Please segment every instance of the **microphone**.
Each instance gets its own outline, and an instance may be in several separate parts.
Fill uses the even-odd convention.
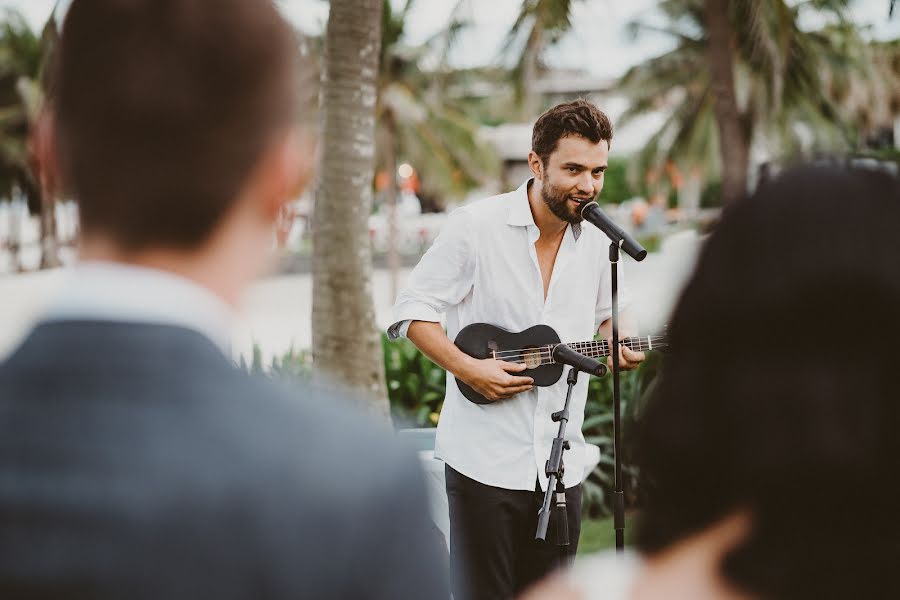
[[[582,218],[595,226],[605,233],[610,240],[617,245],[627,254],[637,261],[643,260],[647,256],[647,251],[629,235],[609,218],[595,201],[591,201],[582,205],[581,212]]]
[[[568,365],[574,367],[579,370],[598,377],[604,376],[607,372],[607,368],[605,364],[582,354],[572,349],[566,345],[561,343],[556,345],[552,352],[552,358],[556,363]]]

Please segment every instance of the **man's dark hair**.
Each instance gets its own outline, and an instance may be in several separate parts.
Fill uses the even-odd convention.
[[[583,137],[596,144],[605,139],[610,146],[613,134],[612,125],[608,117],[593,104],[583,99],[578,99],[574,101],[557,105],[542,114],[537,120],[533,128],[532,143],[532,149],[541,159],[542,163],[546,165],[550,156],[557,147],[559,140],[567,136],[576,135]]]
[[[677,307],[669,327],[671,351],[639,427],[637,460],[646,494],[637,535],[638,548],[652,555],[736,512],[745,510],[751,519],[750,533],[722,561],[723,575],[737,587],[756,596],[770,599],[900,598],[900,580],[893,571],[900,547],[900,485],[896,482],[900,453],[900,390],[896,346],[900,336],[900,188],[897,179],[879,172],[831,166],[798,168],[762,185],[754,195],[727,210],[703,251],[696,270]]]
[[[63,25],[57,65],[55,109],[60,163],[65,184],[78,200],[83,231],[107,235],[124,249],[137,250],[154,245],[188,249],[203,243],[236,199],[249,174],[276,133],[284,129],[294,114],[296,39],[270,0],[73,0]]]

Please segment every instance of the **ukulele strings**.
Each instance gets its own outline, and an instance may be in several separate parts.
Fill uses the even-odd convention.
[[[556,344],[527,349],[519,349],[494,352],[491,357],[508,362],[525,362],[538,358],[542,364],[553,363],[552,354]],[[645,337],[637,338],[626,338],[620,341],[620,345],[623,345],[634,351],[643,351],[667,346],[664,336],[649,336],[649,339]],[[605,340],[597,342],[580,342],[564,344],[575,350],[592,358],[604,357],[609,354],[608,344]]]

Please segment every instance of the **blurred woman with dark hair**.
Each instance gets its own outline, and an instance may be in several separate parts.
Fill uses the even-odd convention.
[[[658,387],[639,423],[637,460],[642,480],[643,502],[636,535],[637,555],[620,562],[606,555],[582,561],[570,575],[533,591],[529,598],[677,599],[727,598],[792,599],[900,598],[900,579],[892,572],[900,552],[900,487],[896,480],[900,459],[900,364],[895,346],[900,338],[900,190],[897,179],[882,172],[833,166],[797,168],[761,186],[753,196],[728,209],[706,245],[695,272],[676,309],[670,325],[670,349]]]

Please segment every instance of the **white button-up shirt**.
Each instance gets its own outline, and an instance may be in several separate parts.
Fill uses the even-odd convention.
[[[405,334],[410,320],[439,322],[445,313],[448,336],[452,341],[464,326],[481,321],[517,332],[542,323],[554,328],[563,342],[591,341],[600,324],[611,316],[611,281],[608,257],[609,239],[591,226],[572,225],[567,228],[555,262],[546,298],[534,244],[540,235],[527,198],[529,181],[512,192],[484,199],[453,211],[437,239],[410,275],[407,287],[400,293],[394,307],[394,323],[388,331],[392,338]],[[513,490],[534,490],[536,479],[546,489],[545,463],[558,428],[550,414],[563,408],[567,387],[564,374],[552,387],[537,387],[506,400],[480,405],[468,401],[459,391],[452,374],[448,373],[446,393],[437,433],[435,455],[463,475],[487,485]],[[585,472],[585,442],[581,431],[588,386],[588,376],[582,373],[570,399],[570,420],[565,434],[572,447],[564,455],[566,487],[577,485],[590,473]],[[628,303],[622,285],[620,262],[620,308]]]

